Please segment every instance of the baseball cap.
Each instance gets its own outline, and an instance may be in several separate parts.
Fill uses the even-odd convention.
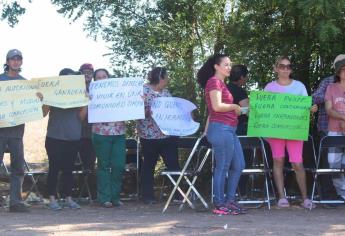
[[[332,67],[335,69],[335,74],[337,74],[340,68],[344,65],[345,65],[345,54],[339,54],[334,60]]]
[[[336,66],[336,64],[337,62],[345,59],[345,54],[339,54],[334,60],[333,64],[333,68],[337,67]]]
[[[22,55],[22,53],[17,49],[12,49],[8,51],[6,58],[6,60],[10,59],[16,56],[21,57],[19,58],[23,58]]]
[[[90,63],[85,63],[81,65],[79,71],[86,70],[90,70],[94,71],[93,65]]]

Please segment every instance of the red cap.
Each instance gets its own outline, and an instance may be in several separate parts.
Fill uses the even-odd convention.
[[[85,63],[81,65],[79,71],[81,72],[83,70],[90,70],[94,71],[93,65],[89,63]]]

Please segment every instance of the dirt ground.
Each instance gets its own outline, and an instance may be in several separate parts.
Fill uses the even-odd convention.
[[[198,212],[187,208],[179,213],[176,206],[169,207],[166,213],[162,214],[163,203],[151,206],[142,205],[136,202],[126,202],[124,206],[118,208],[106,209],[93,205],[85,205],[79,210],[64,209],[57,212],[50,211],[43,206],[33,206],[29,214],[7,212],[2,208],[0,212],[0,236],[37,235],[41,236],[50,235],[75,235],[86,236],[97,235],[101,236],[106,235],[207,235],[278,235],[282,236],[301,235],[325,236],[338,235],[345,235],[345,223],[344,214],[345,206],[340,206],[336,209],[327,209],[319,207],[311,211],[302,209],[297,206],[286,209],[274,209],[270,211],[265,207],[258,209],[251,209],[246,215],[234,216],[223,216],[213,215],[210,211]]]
[[[52,235],[57,236],[74,235],[78,236],[105,235],[219,235],[277,235],[282,236],[301,235],[326,236],[337,235],[341,236],[345,235],[345,206],[340,206],[336,209],[326,209],[320,206],[311,211],[302,209],[297,206],[286,209],[274,209],[270,211],[265,207],[258,209],[250,209],[247,215],[233,216],[220,216],[214,215],[209,211],[197,212],[187,208],[179,214],[176,206],[170,207],[165,214],[160,213],[164,204],[146,206],[134,201],[124,203],[124,207],[109,209],[101,208],[94,204],[90,205],[83,205],[81,210],[74,210],[64,209],[58,212],[52,212],[43,205],[33,205],[29,214],[10,213],[4,208],[0,208],[0,236],[36,235],[41,236]],[[47,122],[47,118],[40,121],[30,122],[26,125],[24,141],[26,160],[30,163],[41,163],[47,160],[44,143]]]

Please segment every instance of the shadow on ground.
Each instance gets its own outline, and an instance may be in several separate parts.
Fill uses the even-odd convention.
[[[108,209],[101,208],[96,205],[86,205],[80,210],[72,210],[66,209],[56,212],[51,211],[42,206],[33,206],[30,214],[9,213],[2,208],[0,212],[0,235],[4,236],[11,235],[81,235],[124,235],[128,236],[133,235],[277,235],[282,236],[289,235],[344,235],[345,229],[344,213],[345,207],[340,205],[337,209],[326,209],[319,207],[311,211],[305,210],[296,206],[289,209],[273,209],[269,211],[265,208],[250,210],[247,215],[233,216],[220,216],[214,215],[209,212],[196,212],[186,208],[182,213],[178,213],[177,207],[171,207],[165,214],[161,214],[162,204],[151,206],[142,205],[136,202],[127,202],[124,207]]]

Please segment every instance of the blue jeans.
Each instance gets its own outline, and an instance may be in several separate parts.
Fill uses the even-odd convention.
[[[207,134],[207,139],[212,145],[213,150],[216,164],[214,172],[214,177],[213,182],[214,188],[213,192],[214,196],[214,204],[218,206],[235,200],[235,195],[241,173],[245,166],[245,164],[242,147],[236,134],[236,128],[222,123],[216,122],[210,122],[208,127]],[[225,200],[224,193],[226,174],[228,174],[227,183],[227,187],[226,198]]]

